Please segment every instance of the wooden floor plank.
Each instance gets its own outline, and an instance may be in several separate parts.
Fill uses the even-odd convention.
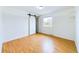
[[[52,52],[57,53],[76,53],[77,52],[75,44],[75,42],[71,40],[61,39],[63,38],[58,38],[54,36],[52,36],[41,34],[35,34],[30,36],[26,37],[28,36],[18,39],[7,42],[3,43],[2,52],[5,53],[40,53],[44,52],[42,48],[42,44],[41,44],[43,40],[51,40],[53,42],[52,49],[53,49]],[[54,47],[53,48],[53,46],[54,46]]]

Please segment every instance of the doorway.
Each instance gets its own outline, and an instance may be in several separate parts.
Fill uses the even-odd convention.
[[[36,20],[35,15],[27,14],[29,15],[28,22],[28,35],[31,35],[36,33]]]

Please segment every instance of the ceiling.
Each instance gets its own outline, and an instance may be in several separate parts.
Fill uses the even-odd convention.
[[[10,8],[14,8],[20,10],[29,12],[37,15],[41,15],[49,13],[54,12],[57,10],[64,8],[69,8],[65,6],[43,6],[43,9],[41,9],[35,8],[38,6],[10,6]]]

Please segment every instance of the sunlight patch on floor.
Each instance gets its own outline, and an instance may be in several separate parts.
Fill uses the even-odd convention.
[[[42,48],[44,53],[50,53],[54,51],[54,46],[53,41],[47,38],[48,39],[44,39],[42,42]]]

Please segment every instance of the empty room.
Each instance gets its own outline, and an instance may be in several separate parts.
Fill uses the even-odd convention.
[[[78,25],[76,21],[79,17],[78,18],[79,11],[79,7],[76,8],[72,6],[0,6],[0,52],[3,53],[77,53],[78,51],[79,46],[77,45],[79,45],[76,30],[78,26],[76,25]],[[78,12],[77,15],[76,16],[76,11]]]

